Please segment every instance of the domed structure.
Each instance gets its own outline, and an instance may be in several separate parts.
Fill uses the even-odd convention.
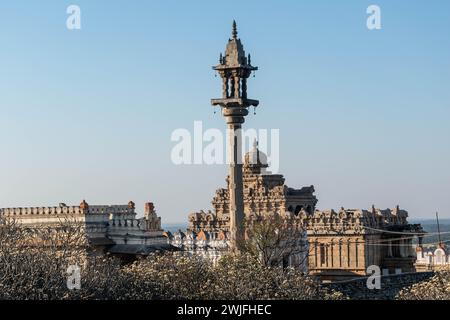
[[[266,168],[270,165],[268,165],[267,155],[259,150],[258,143],[255,139],[252,150],[245,154],[244,159],[244,164],[243,168],[245,173],[254,174],[267,174]]]

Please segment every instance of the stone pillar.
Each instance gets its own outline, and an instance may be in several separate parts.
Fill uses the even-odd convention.
[[[241,124],[230,123],[228,124],[229,134],[229,145],[231,153],[230,161],[229,176],[230,213],[230,226],[231,244],[234,249],[238,249],[238,245],[243,239],[244,208],[243,191],[242,162],[242,149]]]
[[[223,92],[223,97],[226,98],[228,97],[228,88],[229,86],[228,81],[228,77],[225,76],[222,78],[223,84],[222,88]]]
[[[319,255],[317,243],[317,239],[315,239],[314,242],[314,253],[313,257],[314,261],[314,268],[317,268],[318,264],[318,255]]]
[[[388,242],[388,251],[387,255],[388,257],[392,257],[393,256],[392,247],[392,242],[390,239]]]
[[[365,270],[368,265],[367,266],[367,262],[365,253],[365,243],[363,239],[360,239],[359,243],[358,244],[358,258],[359,260],[358,265],[360,269],[362,268],[365,275]]]
[[[229,97],[233,97],[234,99],[235,91],[235,79],[233,75],[231,76],[230,77],[231,88],[230,92]]]
[[[351,249],[350,240],[347,240],[346,248],[347,254],[347,259],[346,263],[348,268],[351,268],[352,267],[351,260]]]
[[[330,246],[330,262],[329,266],[332,267],[334,267],[335,260],[334,253],[335,255],[334,241],[332,238]]]
[[[247,79],[243,78],[242,81],[242,98],[247,98]]]
[[[223,82],[224,92],[226,87],[227,94],[223,94],[222,99],[212,99],[210,103],[214,106],[219,105],[222,107],[222,114],[226,120],[230,139],[228,144],[231,157],[227,158],[230,160],[229,176],[230,216],[229,230],[232,249],[238,249],[237,246],[243,237],[244,207],[243,194],[241,140],[241,126],[244,122],[245,118],[248,114],[248,108],[252,106],[257,107],[260,101],[251,99],[242,99],[240,92],[241,90],[241,85],[240,81],[249,77],[252,72],[258,69],[250,65],[243,61],[242,57],[245,57],[245,52],[241,43],[237,36],[236,22],[233,22],[232,38],[228,40],[225,54],[225,58],[220,59],[220,64],[212,68],[219,72]]]
[[[235,98],[239,98],[240,96],[240,88],[241,90],[240,80],[239,76],[235,76],[235,90],[234,94]]]
[[[406,256],[405,253],[405,243],[403,238],[402,237],[399,241],[399,253],[400,257],[404,257]]]

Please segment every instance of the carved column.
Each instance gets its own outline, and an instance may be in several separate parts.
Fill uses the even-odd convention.
[[[234,94],[236,98],[239,98],[240,96],[240,91],[241,87],[240,82],[240,77],[236,75],[235,78],[235,92]]]
[[[231,88],[229,97],[236,97],[235,94],[235,77],[236,76],[232,75],[230,77]]]
[[[242,81],[242,98],[247,98],[247,79],[243,78]]]
[[[229,86],[228,81],[228,77],[224,76],[223,76],[222,80],[223,84],[222,88],[223,90],[223,97],[226,98],[228,97],[228,91],[229,87],[228,89]]]
[[[230,123],[228,126],[230,134],[229,139],[229,143],[232,154],[231,155],[231,159],[229,175],[230,178],[229,183],[230,205],[230,228],[232,245],[235,249],[243,237],[244,208],[243,193],[242,165],[241,142],[242,144],[241,130],[241,124]]]
[[[388,242],[388,254],[387,252],[388,257],[392,257],[393,256],[392,247],[392,242],[390,239]]]

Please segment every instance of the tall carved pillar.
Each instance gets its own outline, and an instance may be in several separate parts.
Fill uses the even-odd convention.
[[[241,126],[244,122],[250,106],[256,107],[259,103],[259,101],[240,96],[240,82],[249,77],[252,72],[258,69],[250,64],[250,59],[246,59],[244,48],[238,36],[236,24],[233,20],[232,38],[228,42],[224,58],[219,58],[219,65],[212,67],[221,75],[223,83],[223,93],[222,98],[210,100],[213,106],[218,105],[222,107],[222,114],[225,118],[229,129],[230,137],[228,142],[231,155],[229,171],[230,217],[229,229],[232,249],[239,250],[238,245],[243,236],[244,205],[243,196],[242,165],[241,144]],[[227,87],[230,82],[231,88]]]

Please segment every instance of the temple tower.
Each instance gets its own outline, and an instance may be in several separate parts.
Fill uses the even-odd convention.
[[[248,99],[247,94],[247,80],[253,71],[259,69],[251,65],[251,59],[250,54],[246,56],[243,46],[239,38],[235,21],[233,21],[232,38],[228,40],[226,48],[225,55],[220,54],[219,64],[213,67],[219,74],[222,80],[222,98],[210,100],[213,106],[220,106],[228,128],[228,141],[230,154],[229,157],[230,163],[229,174],[230,180],[229,184],[230,206],[230,237],[232,249],[237,249],[244,232],[243,228],[244,212],[243,186],[242,167],[242,140],[241,129],[247,115],[248,115],[248,108],[252,106],[257,107],[260,101]]]

